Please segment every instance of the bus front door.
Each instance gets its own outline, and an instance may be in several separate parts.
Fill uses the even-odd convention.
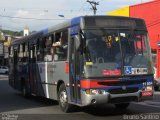
[[[70,62],[70,70],[69,68],[70,74],[70,78],[69,76],[70,81],[70,85],[71,85],[70,89],[71,97],[71,101],[77,103],[77,104],[81,104],[80,89],[80,81],[79,77],[80,73],[80,60],[79,58],[80,54],[76,49],[76,40],[77,40],[76,38],[72,38],[71,42],[70,40],[69,54],[70,52],[69,57],[70,55],[69,59],[70,57],[69,61],[70,60],[69,64]]]

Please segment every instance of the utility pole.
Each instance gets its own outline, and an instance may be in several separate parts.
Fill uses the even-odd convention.
[[[95,16],[96,14],[97,9],[96,6],[99,5],[99,2],[91,1],[87,0],[88,4],[89,2],[90,4],[92,7],[92,9]]]

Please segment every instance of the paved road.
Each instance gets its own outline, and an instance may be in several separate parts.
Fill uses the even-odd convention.
[[[22,97],[22,95],[18,92],[9,87],[8,82],[8,77],[4,75],[0,75],[0,119],[6,120],[7,117],[11,119],[18,120],[48,120],[52,119],[65,120],[90,120],[88,119],[97,120],[113,120],[128,119],[132,119],[133,117],[143,119],[144,116],[150,115],[154,113],[158,114],[158,116],[154,116],[160,118],[160,93],[158,92],[155,93],[155,99],[152,101],[148,101],[140,103],[132,103],[127,110],[119,110],[114,108],[114,106],[110,105],[101,106],[97,107],[84,108],[80,108],[71,113],[67,114],[62,112],[59,108],[58,104],[56,101],[48,100],[37,97],[31,97],[30,99],[26,99]]]

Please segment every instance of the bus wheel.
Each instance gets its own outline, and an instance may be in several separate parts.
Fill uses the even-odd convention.
[[[68,103],[68,98],[66,88],[64,84],[61,84],[60,89],[59,87],[58,98],[59,105],[62,111],[67,113],[68,112],[72,111],[71,110],[71,107],[72,105]]]
[[[125,109],[131,104],[129,103],[121,103],[119,104],[115,104],[116,108],[121,109]]]

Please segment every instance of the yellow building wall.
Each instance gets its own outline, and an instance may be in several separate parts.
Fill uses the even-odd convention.
[[[108,15],[115,16],[124,16],[129,17],[129,6],[125,7],[109,12],[105,13]]]
[[[9,47],[11,43],[11,38],[9,38],[5,43],[4,41],[4,46]]]

